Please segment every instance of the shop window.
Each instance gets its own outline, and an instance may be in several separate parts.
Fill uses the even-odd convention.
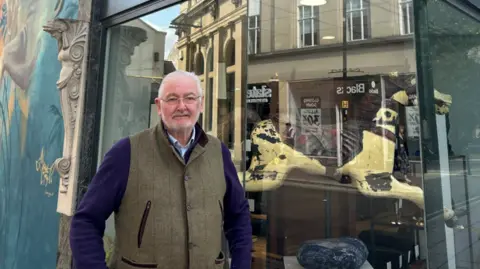
[[[299,47],[313,46],[319,44],[319,13],[319,6],[314,6],[298,5],[298,17],[299,15],[298,24],[298,41]]]
[[[400,11],[399,15],[400,19],[400,24],[401,34],[403,35],[412,34],[414,30],[413,19],[414,19],[413,12],[413,1],[411,0],[399,0]]]
[[[369,0],[344,0],[346,4],[347,31],[347,40],[349,41],[362,40],[370,38],[370,13]]]
[[[371,17],[369,0],[345,0],[344,10],[336,1],[314,0],[276,0],[273,6],[269,0],[249,1],[248,9],[239,9],[230,4],[221,6],[223,17],[205,28],[189,27],[188,16],[212,16],[207,12],[183,10],[173,18],[185,30],[176,43],[177,49],[185,53],[183,61],[177,61],[176,68],[195,72],[200,77],[204,93],[204,112],[199,119],[205,130],[217,137],[228,147],[249,202],[252,233],[252,268],[427,268],[427,258],[431,268],[470,268],[480,254],[477,234],[480,211],[474,208],[472,199],[480,190],[478,182],[480,151],[480,117],[475,109],[480,102],[475,93],[480,51],[477,31],[479,22],[441,1],[421,1],[403,0],[375,2],[374,21]],[[127,35],[133,29],[120,25],[110,29],[102,118],[101,153],[116,140],[153,124],[158,115],[149,105],[164,74],[134,73],[151,67],[137,56],[155,39],[147,27],[139,27],[142,31]],[[384,36],[381,43],[344,46],[334,39],[340,38],[342,13],[346,12],[346,41],[369,40],[374,32]],[[355,261],[332,258],[317,250],[321,245],[355,257]],[[418,39],[392,39],[400,24],[402,34],[412,34],[414,22],[433,22],[427,25],[416,24]],[[134,48],[134,55],[124,55],[117,45],[126,37]],[[319,45],[321,30],[324,40],[333,40],[327,48],[291,49]],[[260,54],[260,31],[268,32],[261,39],[265,48],[285,48]],[[204,54],[197,54],[197,45],[207,39],[211,45]],[[130,72],[124,73],[126,57],[132,57]],[[417,14],[425,17],[413,18],[413,8]],[[165,59],[161,51],[158,60]]]

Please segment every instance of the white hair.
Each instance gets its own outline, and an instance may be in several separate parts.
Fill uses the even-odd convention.
[[[166,75],[163,79],[159,88],[158,93],[158,97],[161,97],[163,92],[164,88],[168,81],[173,80],[185,78],[190,78],[194,80],[197,87],[199,96],[202,96],[203,92],[202,85],[201,87],[201,82],[198,76],[191,72],[189,72],[181,70],[176,70]]]

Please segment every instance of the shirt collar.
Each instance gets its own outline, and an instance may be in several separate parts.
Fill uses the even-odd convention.
[[[195,139],[195,135],[196,131],[195,125],[194,127],[191,136],[185,148],[189,148]],[[176,147],[182,147],[178,141],[178,140],[174,138],[171,134],[167,132],[169,138],[172,144]]]

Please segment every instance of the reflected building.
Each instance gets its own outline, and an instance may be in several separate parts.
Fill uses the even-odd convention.
[[[200,77],[205,94],[205,109],[201,119],[203,127],[206,131],[219,137],[231,151],[235,164],[240,165],[242,153],[242,110],[242,90],[245,86],[246,70],[245,45],[246,39],[244,35],[245,29],[245,17],[247,9],[247,2],[231,0],[228,1],[185,1],[180,6],[180,14],[171,23],[171,27],[177,29],[178,40],[176,44],[177,55],[176,62],[178,69],[193,72]]]
[[[371,121],[384,98],[389,98],[394,91],[410,86],[416,69],[413,34],[413,14],[412,1],[374,1],[356,0],[348,1],[345,8],[346,28],[343,32],[341,1],[326,1],[324,5],[310,6],[302,5],[302,1],[275,0],[276,2],[252,0],[249,7],[248,20],[248,84],[265,83],[275,77],[279,84],[277,95],[280,132],[284,132],[285,123],[289,122],[296,126],[298,136],[297,147],[307,154],[319,155],[335,146],[335,139],[314,142],[305,135],[319,131],[324,126],[336,127],[340,119],[358,119]],[[319,119],[314,122],[305,121],[305,117]],[[374,99],[376,103],[375,107],[367,107]],[[330,136],[336,131],[329,131],[323,136]],[[309,100],[316,100],[314,108]],[[390,81],[393,75],[395,82]],[[320,149],[318,143],[323,143]]]

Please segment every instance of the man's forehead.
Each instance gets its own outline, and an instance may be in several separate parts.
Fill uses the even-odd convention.
[[[188,94],[193,93],[193,94],[197,92],[197,86],[195,82],[191,80],[185,79],[186,80],[178,81],[180,80],[174,81],[169,81],[165,83],[164,88],[164,93],[165,95],[176,94]]]

